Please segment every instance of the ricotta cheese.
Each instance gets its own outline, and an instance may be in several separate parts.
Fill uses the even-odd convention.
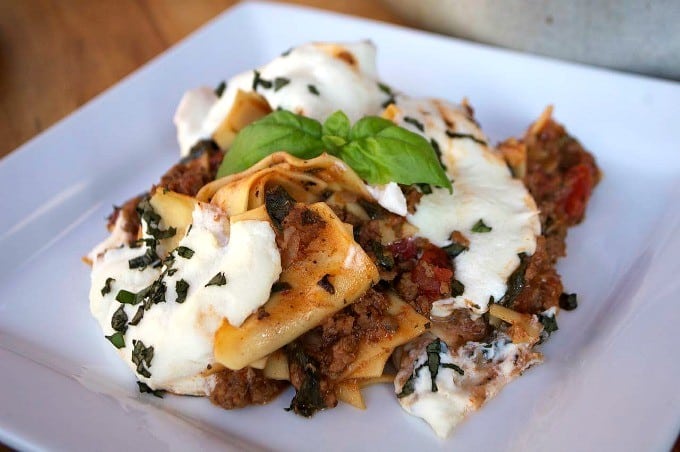
[[[426,346],[430,342],[422,340],[406,347],[406,351],[415,364],[401,369],[395,378],[395,392],[402,395],[398,400],[405,411],[426,421],[439,437],[443,438],[471,412],[476,410],[487,400],[493,397],[509,382],[529,367],[540,362],[542,358],[540,354],[532,351],[532,344],[513,344],[507,336],[500,334],[490,343],[469,342],[453,353],[441,342],[437,375],[433,380]],[[413,390],[409,395],[403,395],[404,388],[410,378]],[[433,392],[433,381],[436,388]]]
[[[281,273],[280,255],[276,245],[274,232],[267,221],[247,220],[231,224],[228,237],[225,233],[227,218],[218,208],[200,203],[193,212],[193,224],[172,255],[171,261],[158,268],[129,269],[128,261],[144,253],[144,249],[125,246],[109,250],[93,264],[90,309],[107,336],[114,334],[111,318],[122,307],[128,320],[133,319],[141,308],[144,317],[135,325],[128,324],[125,333],[125,347],[118,350],[122,358],[137,372],[137,366],[133,361],[133,341],[140,341],[144,347],[153,347],[153,358],[146,368],[151,376],[145,377],[138,372],[136,377],[154,389],[164,389],[177,393],[197,395],[208,395],[211,389],[206,370],[215,364],[213,353],[214,335],[224,318],[237,327],[269,299],[271,287]],[[164,299],[145,310],[143,301],[138,304],[123,304],[115,299],[120,290],[138,293],[154,283],[164,285]],[[110,292],[102,291],[108,278],[114,278],[109,284]],[[185,248],[182,253],[178,252],[181,246]]]
[[[401,216],[406,216],[408,212],[406,199],[398,184],[394,182],[382,185],[366,185],[368,191],[379,204],[387,210]]]
[[[389,109],[393,122],[433,141],[441,154],[441,160],[453,185],[453,194],[445,189],[433,188],[432,193],[422,197],[414,214],[407,216],[409,222],[418,227],[418,234],[440,247],[450,245],[452,232],[459,231],[470,241],[469,249],[455,257],[455,278],[466,287],[462,295],[435,302],[432,312],[434,316],[447,317],[453,309],[467,308],[477,315],[487,312],[490,298],[501,299],[507,290],[506,280],[520,263],[519,253],[534,254],[537,236],[540,232],[540,222],[535,202],[521,181],[513,178],[504,160],[487,145],[487,138],[461,107],[439,100],[419,100],[397,95],[396,104]],[[491,229],[487,232],[474,232],[473,228],[480,220]]]

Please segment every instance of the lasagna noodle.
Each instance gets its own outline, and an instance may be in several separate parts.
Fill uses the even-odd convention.
[[[275,293],[263,307],[266,315],[252,315],[239,327],[233,327],[225,319],[215,335],[214,351],[216,360],[230,369],[237,370],[270,354],[320,324],[323,320],[359,298],[379,279],[378,270],[369,257],[355,242],[350,232],[325,203],[316,203],[306,207],[321,220],[318,232],[306,246],[303,258],[296,260],[281,273],[280,281],[290,285],[290,289]],[[323,279],[332,284],[332,290],[319,283]]]
[[[318,157],[306,161],[282,152],[272,154],[245,171],[218,179],[204,186],[196,196],[199,201],[209,202],[220,207],[229,215],[236,215],[264,204],[267,187],[281,185],[296,201],[310,204],[323,200],[328,192],[347,191],[352,192],[368,200],[372,199],[361,179],[342,161],[325,153]]]
[[[387,311],[399,321],[397,332],[379,341],[373,342],[364,337],[360,343],[356,358],[348,367],[340,379],[376,378],[381,376],[385,365],[395,348],[408,342],[421,335],[426,329],[428,319],[420,315],[409,305],[393,292],[388,294],[390,305]]]

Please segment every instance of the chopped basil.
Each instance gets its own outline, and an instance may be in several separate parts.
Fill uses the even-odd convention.
[[[162,302],[165,302],[165,295],[166,287],[165,283],[162,279],[163,275],[149,286],[135,293],[125,290],[120,290],[116,296],[116,300],[124,304],[135,305],[143,301],[144,303],[144,309],[147,310],[154,304]]]
[[[116,300],[121,303],[134,305],[139,303],[141,300],[136,293],[121,289],[116,296]]]
[[[284,51],[281,55],[282,57],[286,57],[286,56],[290,55],[290,53],[295,49],[293,48],[289,48],[288,50]]]
[[[464,370],[460,367],[455,364],[451,363],[441,363],[441,367],[445,368],[449,368],[461,375],[464,375]]]
[[[220,98],[224,92],[227,86],[225,81],[221,81],[217,87],[215,88],[214,92],[217,97]]]
[[[316,283],[327,292],[332,295],[335,294],[335,289],[331,282],[329,280],[329,274],[326,274],[322,277],[323,278]]]
[[[277,281],[272,285],[271,290],[271,294],[272,294],[289,290],[293,287],[289,284],[290,283],[279,281]]]
[[[387,85],[380,82],[377,83],[377,84],[380,90],[388,96],[388,98],[381,106],[382,108],[386,108],[391,104],[392,104],[396,103],[394,94],[391,88]]]
[[[404,122],[414,125],[416,128],[422,132],[424,132],[424,127],[423,123],[414,118],[406,116],[403,118]]]
[[[102,297],[109,293],[111,292],[111,284],[116,281],[115,280],[114,278],[108,277],[105,282],[104,286],[101,290]]]
[[[436,384],[436,378],[438,374],[440,362],[441,342],[439,338],[437,338],[426,347],[427,357],[427,365],[430,372],[431,380],[431,392],[438,392],[438,388]]]
[[[116,331],[123,333],[127,330],[127,324],[128,318],[125,312],[124,306],[122,303],[117,310],[116,310],[112,316],[111,323],[111,327]]]
[[[173,276],[178,270],[177,268],[172,268],[167,270],[167,275],[169,276]]]
[[[312,94],[319,96],[320,94],[318,90],[315,85],[309,84],[306,86],[308,87],[308,91]]]
[[[430,138],[430,143],[436,154],[440,164],[445,171],[446,169],[442,160],[442,156],[441,149],[438,142],[433,138]]]
[[[276,188],[267,190],[265,194],[265,207],[272,222],[277,229],[281,231],[283,221],[288,215],[295,203],[295,201],[282,186],[277,185]]]
[[[179,163],[187,163],[196,159],[205,153],[219,150],[219,147],[215,141],[211,139],[203,139],[196,142],[189,150],[189,154],[181,159]]]
[[[377,82],[377,84],[380,90],[384,93],[388,95],[393,95],[391,87],[383,83],[379,82]]]
[[[461,296],[464,292],[465,288],[463,284],[459,281],[457,279],[453,279],[451,283],[451,296],[454,297]]]
[[[147,378],[148,378],[152,375],[149,371],[154,354],[154,347],[152,346],[146,347],[142,341],[138,340],[133,340],[133,348],[131,356],[131,360],[137,367],[136,369],[137,373]]]
[[[148,198],[145,198],[138,204],[137,209],[141,219],[143,221],[147,224],[147,233],[157,240],[173,237],[176,233],[176,228],[171,227],[166,230],[160,229],[160,224],[161,218],[154,210]]]
[[[380,207],[377,203],[360,198],[357,202],[364,210],[370,219],[373,220],[380,218],[382,212]]]
[[[262,79],[259,71],[255,70],[254,71],[254,76],[252,85],[252,89],[253,91],[257,91],[257,86],[261,86],[266,89],[270,89],[272,86],[272,82],[268,80],[264,79]]]
[[[469,139],[481,145],[486,146],[487,146],[487,142],[478,138],[471,134],[467,134],[452,132],[454,131],[447,130],[446,133],[447,136],[454,139]]]
[[[394,267],[395,263],[393,256],[390,253],[386,254],[384,246],[380,242],[375,240],[371,240],[370,245],[373,252],[376,258],[377,263],[383,268],[387,270],[391,270]]]
[[[416,184],[415,184],[420,190],[423,194],[431,194],[432,192],[432,188],[430,184],[420,183]]]
[[[456,257],[463,252],[468,250],[469,248],[456,242],[454,242],[449,245],[442,248],[452,260],[454,258]]]
[[[577,298],[577,294],[573,293],[572,294],[562,293],[559,298],[559,304],[560,308],[569,311],[576,309],[578,305]]]
[[[479,219],[473,226],[471,229],[472,232],[479,233],[486,233],[491,231],[492,227],[486,225],[482,219]]]
[[[148,294],[144,301],[144,306],[145,310],[149,310],[152,305],[166,301],[165,296],[167,288],[166,283],[162,280],[162,276],[158,279],[150,286]]]
[[[431,392],[438,392],[438,388],[436,383],[436,379],[440,367],[449,368],[462,375],[464,375],[463,369],[452,363],[441,363],[440,353],[443,351],[441,339],[437,338],[426,347],[427,359],[425,363],[416,368],[404,385],[401,392],[397,396],[398,398],[402,398],[413,393],[415,389],[415,380],[418,378],[420,370],[427,367],[430,372],[431,382]]]
[[[155,248],[151,247],[148,247],[143,255],[133,258],[128,261],[129,267],[131,269],[139,269],[143,270],[148,266],[157,267],[161,265],[161,261],[159,257],[156,252]]]
[[[550,315],[538,314],[537,316],[539,320],[543,327],[539,344],[544,343],[551,335],[551,334],[559,329],[556,319],[554,315]]]
[[[417,377],[417,370],[416,373],[412,374],[407,380],[404,384],[400,393],[397,394],[397,398],[402,398],[412,394],[415,390],[415,380]]]
[[[522,253],[518,254],[520,261],[519,265],[508,278],[507,283],[507,290],[503,297],[499,300],[499,304],[506,306],[511,306],[514,300],[519,294],[525,286],[525,273],[530,260],[526,253]]]
[[[223,272],[218,272],[205,286],[205,287],[212,286],[222,286],[226,284],[227,282],[226,278]]]
[[[105,336],[105,338],[109,340],[117,349],[124,348],[125,346],[125,342],[123,333],[119,332],[117,332],[110,336]]]
[[[135,314],[128,324],[133,326],[138,324],[141,320],[142,319],[144,314],[144,310],[143,306],[139,306]]]
[[[296,414],[306,417],[311,417],[318,411],[326,408],[326,406],[321,388],[321,375],[319,363],[310,356],[305,353],[301,345],[296,342],[292,342],[285,349],[291,368],[296,368],[300,370],[301,378],[300,385],[287,411],[292,411]]]
[[[178,303],[182,303],[186,300],[187,294],[189,288],[189,284],[183,279],[181,279],[176,282],[175,287],[176,292],[177,296],[176,301]]]
[[[140,393],[149,393],[156,397],[161,398],[163,398],[163,395],[167,392],[164,390],[154,390],[150,388],[147,384],[143,382],[137,381],[138,388]]]
[[[282,77],[278,77],[274,79],[274,92],[278,91],[290,83],[290,79]]]
[[[186,259],[190,259],[194,256],[194,251],[191,249],[185,246],[178,246],[176,250],[178,255]]]

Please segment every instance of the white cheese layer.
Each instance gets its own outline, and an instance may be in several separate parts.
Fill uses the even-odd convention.
[[[398,399],[403,409],[409,413],[426,421],[439,437],[443,438],[470,413],[480,408],[483,403],[494,396],[508,383],[526,369],[541,361],[541,355],[532,351],[532,344],[514,344],[505,336],[501,335],[490,343],[470,342],[453,354],[442,341],[439,356],[440,363],[435,380],[437,391],[433,391],[432,378],[428,364],[428,356],[425,346],[426,342],[420,341],[406,350],[414,364],[401,369],[395,378],[395,393],[400,394],[408,380],[412,378],[413,392]],[[454,364],[462,373],[446,366],[447,364]]]
[[[255,71],[250,71],[237,75],[229,80],[221,97],[211,100],[204,90],[193,90],[186,93],[177,111],[175,118],[182,155],[187,155],[191,146],[203,138],[209,138],[231,111],[238,91],[250,92],[255,91],[266,99],[273,110],[281,108],[322,121],[335,111],[343,110],[353,123],[365,115],[373,115],[381,110],[381,105],[389,96],[381,91],[377,83],[375,63],[375,46],[367,41],[348,44],[308,44],[297,47],[258,69],[260,79],[273,83],[270,88],[259,84],[254,87]],[[288,82],[277,90],[274,85],[277,78]]]
[[[178,106],[173,119],[177,129],[177,138],[183,155],[188,154],[190,148],[202,138],[206,138],[203,128],[203,123],[212,108],[219,99],[212,88],[200,87],[186,92],[183,96]]]
[[[478,315],[487,312],[490,296],[499,301],[507,291],[506,280],[520,263],[519,253],[534,254],[537,236],[541,232],[537,207],[522,182],[513,178],[504,160],[485,144],[487,140],[477,125],[470,120],[462,108],[440,100],[417,100],[398,95],[393,122],[436,142],[441,152],[441,159],[453,184],[453,194],[444,189],[434,188],[432,193],[421,198],[414,214],[408,216],[408,221],[419,228],[418,234],[438,246],[451,245],[450,235],[454,231],[460,231],[470,242],[469,249],[455,257],[455,276],[465,287],[463,295],[435,302],[432,312],[434,316],[447,317],[455,308],[468,308]],[[472,232],[473,226],[480,220],[492,229],[488,232]],[[415,125],[413,119],[423,125],[422,131]]]
[[[119,303],[115,297],[121,289],[136,293],[160,279],[165,286],[165,301],[150,305],[137,325],[128,325],[125,334],[125,347],[117,350],[134,371],[137,367],[132,361],[133,340],[140,341],[147,347],[154,347],[154,352],[150,366],[146,366],[151,375],[148,379],[137,373],[136,377],[154,389],[163,389],[182,394],[205,395],[209,393],[209,380],[203,375],[207,368],[215,363],[213,356],[214,335],[225,317],[232,325],[238,326],[268,300],[272,284],[278,279],[281,271],[280,257],[273,230],[268,222],[253,220],[239,222],[231,224],[229,237],[224,236],[226,217],[219,209],[201,203],[193,212],[193,224],[189,232],[178,244],[194,252],[189,259],[173,251],[174,261],[169,267],[137,269],[129,269],[128,260],[144,253],[145,249],[124,247],[110,250],[94,263],[90,296],[91,311],[108,337],[115,332],[111,325],[112,316],[122,305],[130,321],[143,303],[132,305]],[[178,304],[178,281],[183,281],[189,285],[184,301]],[[225,283],[221,285],[208,283],[218,274],[223,274]],[[110,293],[102,294],[107,278],[114,278]]]
[[[367,185],[366,187],[368,191],[379,204],[387,210],[401,216],[406,216],[408,212],[406,199],[398,184],[394,182],[382,185]]]

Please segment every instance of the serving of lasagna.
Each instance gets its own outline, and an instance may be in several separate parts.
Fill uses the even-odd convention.
[[[554,264],[564,255],[567,229],[583,220],[587,202],[600,177],[594,158],[552,118],[549,106],[520,139],[510,138],[494,147],[482,131],[468,102],[411,98],[379,80],[375,66],[375,48],[369,41],[350,44],[307,44],[289,50],[262,67],[236,76],[214,88],[196,88],[185,93],[174,116],[182,159],[144,193],[115,208],[107,223],[111,235],[88,254],[91,271],[90,309],[108,339],[134,373],[141,391],[160,396],[165,392],[206,397],[227,410],[271,401],[291,385],[295,390],[289,410],[307,417],[342,402],[365,409],[362,389],[372,384],[392,384],[396,402],[407,412],[426,421],[441,438],[506,384],[543,359],[539,347],[557,328],[557,311],[576,308],[576,295],[565,292]]]

